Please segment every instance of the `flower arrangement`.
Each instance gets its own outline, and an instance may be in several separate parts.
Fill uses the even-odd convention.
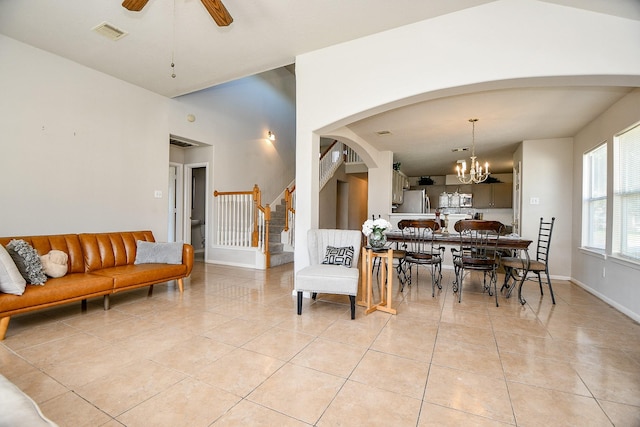
[[[385,219],[379,218],[374,220],[370,219],[366,220],[363,224],[362,229],[363,234],[368,237],[372,234],[382,234],[385,230],[393,228],[392,227],[391,223]]]
[[[368,237],[369,244],[372,248],[377,249],[382,249],[385,245],[387,240],[385,234],[384,236],[384,231],[392,228],[392,225],[385,219],[379,217],[378,219],[372,219],[365,221],[362,227],[362,231],[364,235]]]

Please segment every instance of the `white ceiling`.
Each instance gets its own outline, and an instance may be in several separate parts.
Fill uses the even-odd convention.
[[[326,0],[316,1],[286,0],[270,1],[222,0],[235,21],[228,27],[217,27],[199,0],[150,0],[142,12],[130,12],[121,7],[120,0],[0,0],[0,33],[165,96],[174,97],[293,63],[296,55],[400,26],[487,3],[492,0]],[[379,115],[352,124],[350,128],[377,147],[393,150],[408,175],[439,174],[449,172],[458,155],[451,154],[451,148],[470,145],[471,127],[467,120],[472,117],[480,119],[476,127],[476,153],[481,160],[488,158],[496,171],[506,169],[515,145],[521,140],[570,136],[632,88],[610,87],[539,88],[491,91],[430,101]],[[580,8],[640,21],[640,0],[544,0],[551,3]],[[129,33],[126,37],[113,42],[90,30],[105,21]],[[382,137],[374,132],[388,129],[392,134]],[[175,64],[175,78],[170,77],[172,60]],[[428,144],[429,150],[419,149]]]

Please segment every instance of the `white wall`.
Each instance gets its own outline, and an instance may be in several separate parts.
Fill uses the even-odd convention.
[[[277,69],[176,98],[171,101],[170,130],[172,134],[198,141],[214,147],[212,188],[221,191],[232,191],[251,190],[255,183],[259,185],[263,193],[263,201],[268,203],[278,196],[295,177],[295,76],[283,69]],[[272,142],[266,138],[269,130],[275,133],[277,139]],[[197,119],[193,122],[187,121],[187,114],[193,114]]]
[[[638,287],[640,266],[590,251],[581,249],[582,210],[582,155],[605,141],[608,143],[609,156],[611,157],[613,138],[615,134],[640,121],[640,89],[636,89],[611,107],[578,133],[574,138],[573,164],[574,162],[573,185],[572,272],[575,281],[636,320],[640,322],[640,292]],[[608,164],[608,187],[610,191],[613,187],[612,164],[611,159]],[[608,209],[607,230],[611,231],[611,208]],[[603,268],[605,273],[603,278]]]
[[[167,140],[168,99],[59,57],[0,35],[0,49],[3,66],[0,81],[0,128],[2,132],[0,143],[0,193],[2,197],[0,235],[7,236],[151,229],[157,240],[167,240],[167,188],[169,153]],[[163,190],[163,199],[154,198],[154,190]]]
[[[556,218],[551,241],[549,268],[552,278],[567,279],[571,278],[571,255],[573,214],[572,210],[573,170],[573,138],[559,138],[543,140],[528,140],[522,142],[522,195],[521,230],[520,235],[533,241],[529,251],[531,257],[535,259],[539,223],[541,216],[546,221],[551,221],[552,216]],[[539,199],[539,204],[530,204],[531,198]]]

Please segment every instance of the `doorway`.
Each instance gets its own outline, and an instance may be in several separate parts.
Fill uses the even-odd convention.
[[[208,227],[207,215],[209,202],[207,195],[209,191],[208,185],[209,179],[208,163],[195,163],[184,165],[184,210],[185,214],[183,230],[184,241],[191,244],[194,248],[194,252],[198,258],[206,259]]]
[[[349,229],[349,184],[350,183],[338,180],[337,183],[336,206],[336,229]]]

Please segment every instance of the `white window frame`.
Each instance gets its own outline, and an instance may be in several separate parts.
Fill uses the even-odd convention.
[[[606,141],[583,154],[583,180],[582,239],[581,246],[586,249],[604,253],[606,248],[607,234],[607,163],[608,145]],[[603,216],[596,215],[597,211],[603,212]],[[604,233],[600,237],[596,237],[599,233]]]
[[[613,149],[614,153],[613,164],[613,208],[612,241],[612,256],[634,263],[640,264],[640,172],[637,161],[640,150],[640,122],[639,122],[621,132],[614,137]]]

